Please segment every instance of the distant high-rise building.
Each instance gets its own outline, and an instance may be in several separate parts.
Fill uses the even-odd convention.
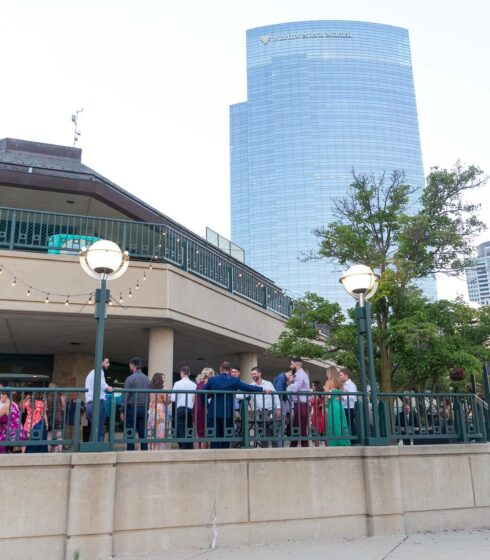
[[[328,224],[333,218],[333,200],[345,195],[352,180],[352,171],[378,175],[396,169],[405,170],[407,182],[416,187],[424,187],[424,178],[408,34],[407,30],[387,25],[347,21],[308,21],[267,26],[247,31],[248,101],[231,106],[231,224],[232,240],[245,250],[247,262],[296,295],[313,291],[345,306],[353,303],[339,283],[340,268],[325,260],[302,263],[298,260],[301,255],[318,249],[318,239],[311,233],[314,228]],[[421,284],[427,296],[436,297],[435,280],[431,277]]]
[[[488,241],[477,246],[477,255],[473,266],[466,270],[466,275],[469,298],[470,301],[478,303],[482,305],[490,305],[490,241]]]

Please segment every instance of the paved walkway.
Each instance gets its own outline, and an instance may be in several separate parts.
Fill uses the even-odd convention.
[[[287,559],[308,560],[325,560],[331,558],[338,560],[461,560],[465,558],[472,560],[490,560],[490,530],[474,530],[469,531],[419,534],[410,536],[371,537],[362,539],[330,541],[326,542],[290,543],[224,548],[218,548],[214,550],[169,552],[159,555],[124,557],[125,560],[222,560],[226,559],[241,560],[283,560]]]

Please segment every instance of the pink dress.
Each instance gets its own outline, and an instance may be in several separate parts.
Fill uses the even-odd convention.
[[[0,441],[9,441],[24,440],[26,439],[24,430],[21,424],[20,412],[19,408],[15,403],[11,401],[10,406],[10,414],[6,414],[0,417]],[[7,450],[7,446],[0,446],[0,453],[5,453]]]

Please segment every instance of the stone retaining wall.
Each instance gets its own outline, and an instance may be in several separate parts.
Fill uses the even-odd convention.
[[[235,545],[322,539],[457,529],[490,528],[490,444],[429,446],[175,451],[134,452],[90,454],[10,455],[0,456],[0,548],[2,560],[16,560],[33,557],[37,560],[95,560],[140,553],[165,553],[172,549],[193,549]]]

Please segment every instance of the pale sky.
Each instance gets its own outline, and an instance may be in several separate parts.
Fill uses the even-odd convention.
[[[21,0],[1,3],[0,32],[2,51],[2,85],[0,97],[0,138],[9,137],[60,144],[73,145],[72,114],[81,107],[80,128],[84,163],[202,236],[207,225],[229,237],[229,105],[246,100],[246,57],[245,30],[266,24],[315,19],[339,19],[358,20],[397,25],[409,29],[424,165],[427,174],[431,166],[449,167],[458,159],[465,163],[474,163],[490,174],[490,87],[488,31],[490,12],[488,0],[413,0],[406,2],[391,0],[195,0]],[[465,285],[446,282],[440,294],[448,298]],[[482,216],[490,227],[490,205],[483,191],[478,198],[484,204]],[[490,230],[478,240],[490,239]]]

